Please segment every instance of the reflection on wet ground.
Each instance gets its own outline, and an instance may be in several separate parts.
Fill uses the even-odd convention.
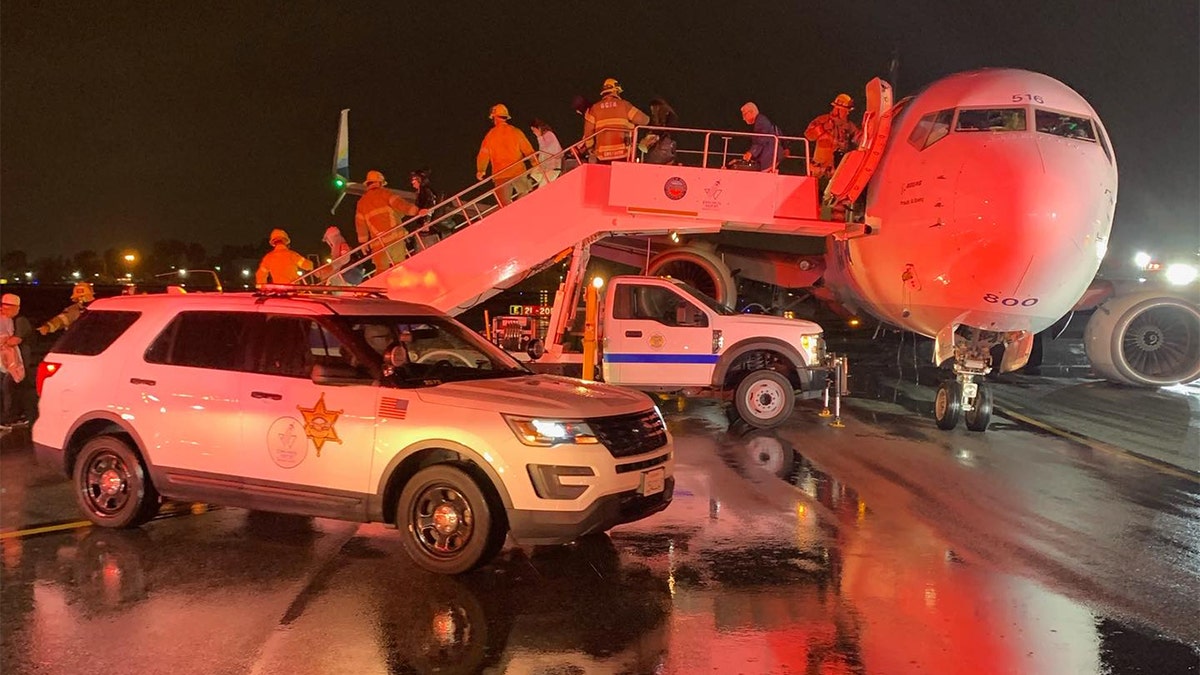
[[[434,577],[409,564],[391,528],[225,509],[157,521],[138,531],[77,530],[5,539],[0,607],[5,638],[0,672],[11,673],[127,672],[132,662],[143,673],[802,673],[1154,673],[1197,672],[1194,591],[1199,573],[1194,532],[1200,505],[1194,485],[1165,479],[1146,468],[1130,476],[1067,449],[1070,443],[1017,431],[987,435],[937,432],[930,421],[879,401],[877,409],[855,406],[845,429],[831,429],[812,406],[801,406],[793,423],[775,433],[729,426],[719,405],[669,399],[664,407],[677,442],[677,500],[659,516],[563,547],[507,547],[495,563],[461,578]],[[5,453],[5,526],[29,525],[28,514],[71,513],[70,491],[11,452]],[[1113,540],[1162,543],[1142,549],[1149,557],[1106,562]]]

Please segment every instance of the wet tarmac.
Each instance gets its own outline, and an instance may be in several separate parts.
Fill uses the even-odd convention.
[[[398,533],[386,527],[186,505],[136,531],[116,532],[81,526],[69,483],[35,466],[22,433],[0,438],[0,523],[4,539],[0,617],[3,646],[0,673],[539,673],[1200,673],[1200,485],[1195,478],[1000,418],[986,434],[938,431],[917,402],[863,397],[845,402],[844,428],[832,428],[813,405],[802,406],[788,425],[774,433],[729,427],[719,406],[671,399],[663,405],[677,444],[677,487],[672,507],[653,517],[565,547],[506,547],[496,563],[457,579],[431,575],[414,567],[401,552]]]

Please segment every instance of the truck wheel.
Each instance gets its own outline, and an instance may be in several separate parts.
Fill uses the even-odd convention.
[[[779,425],[791,414],[795,403],[795,396],[792,384],[782,375],[776,371],[764,369],[752,372],[741,381],[736,390],[734,402],[737,413],[742,420],[753,427],[762,428],[771,428]]]
[[[87,518],[97,525],[109,528],[133,528],[151,520],[157,513],[161,505],[160,498],[150,480],[138,454],[124,440],[112,435],[102,435],[89,440],[83,447],[74,464],[73,476],[77,501]]]
[[[472,477],[459,467],[439,463],[421,470],[410,479],[401,492],[397,508],[397,525],[403,531],[402,544],[409,556],[421,567],[438,574],[460,574],[487,563],[498,551],[504,540],[503,528],[493,514],[486,496]]]

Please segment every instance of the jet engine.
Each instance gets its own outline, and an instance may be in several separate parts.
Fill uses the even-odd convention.
[[[1156,288],[1113,297],[1098,306],[1086,325],[1084,339],[1086,353],[1096,374],[1107,379],[1123,384],[1146,387],[1158,387],[1190,382],[1200,378],[1200,306],[1193,300]]]
[[[727,307],[732,308],[736,305],[737,295],[737,286],[729,267],[715,248],[705,244],[700,243],[666,250],[653,257],[647,264],[646,275],[670,277],[684,282],[712,297]]]

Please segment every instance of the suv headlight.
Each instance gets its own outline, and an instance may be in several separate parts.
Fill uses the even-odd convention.
[[[502,415],[520,442],[529,446],[547,447],[559,444],[599,444],[598,439],[587,423],[581,420],[569,420],[542,418],[535,418],[507,415]]]

